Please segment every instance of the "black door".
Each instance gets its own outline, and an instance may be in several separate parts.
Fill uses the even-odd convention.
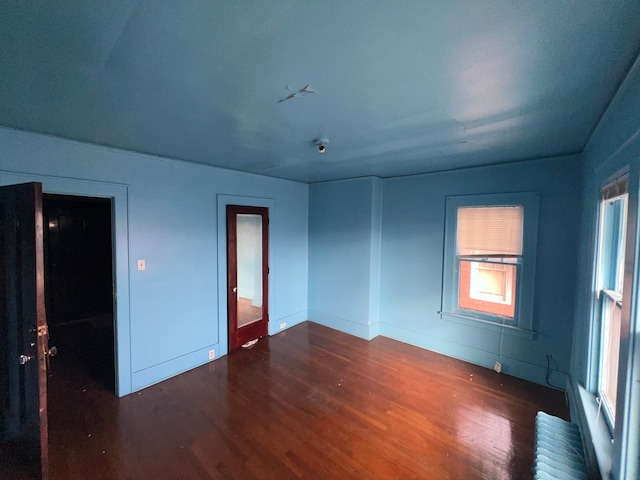
[[[48,450],[46,380],[48,346],[48,333],[45,312],[43,244],[42,187],[38,182],[20,185],[0,187],[0,479],[48,478]]]

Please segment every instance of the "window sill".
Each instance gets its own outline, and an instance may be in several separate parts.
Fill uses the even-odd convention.
[[[537,332],[512,325],[502,324],[492,321],[470,316],[455,312],[447,312],[441,311],[436,313],[438,313],[442,320],[449,321],[465,325],[484,328],[495,331],[503,331],[504,333],[519,337],[530,339],[534,339]]]
[[[596,397],[581,386],[581,385],[573,383],[573,396],[577,406],[577,419],[572,419],[575,423],[579,423],[581,430],[586,429],[587,431],[582,432],[583,439],[591,443],[591,448],[585,448],[595,454],[595,466],[591,462],[592,468],[597,468],[602,479],[609,478],[612,464],[612,453],[613,447],[611,434],[602,415],[598,419],[598,407],[596,401]]]

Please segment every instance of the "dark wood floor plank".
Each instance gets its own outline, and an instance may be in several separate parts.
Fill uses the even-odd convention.
[[[252,349],[242,349],[211,363],[119,400],[98,381],[90,379],[78,360],[59,353],[50,378],[51,479],[235,479],[240,480],[333,479],[531,479],[535,414],[540,409],[567,419],[563,393],[381,337],[368,342],[306,321],[274,337],[262,339]]]

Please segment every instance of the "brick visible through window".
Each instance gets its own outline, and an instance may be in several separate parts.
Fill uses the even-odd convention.
[[[498,265],[504,270],[493,270],[503,275],[502,289],[497,283],[499,282],[495,275],[491,278],[472,278],[473,263],[477,269],[479,264],[488,266],[496,264],[467,261],[462,260],[460,264],[459,285],[459,308],[465,309],[513,318],[515,314],[516,286],[516,280],[517,270],[515,265]],[[478,292],[485,293],[485,295],[478,295]],[[489,300],[493,295],[496,299]]]

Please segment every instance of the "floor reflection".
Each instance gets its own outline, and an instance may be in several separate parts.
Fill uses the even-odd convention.
[[[457,411],[455,418],[456,429],[460,442],[473,453],[473,457],[481,464],[476,467],[485,477],[497,480],[511,478],[509,466],[513,463],[515,454],[514,441],[512,434],[512,426],[510,420],[499,413],[493,412],[479,406],[471,405]]]

